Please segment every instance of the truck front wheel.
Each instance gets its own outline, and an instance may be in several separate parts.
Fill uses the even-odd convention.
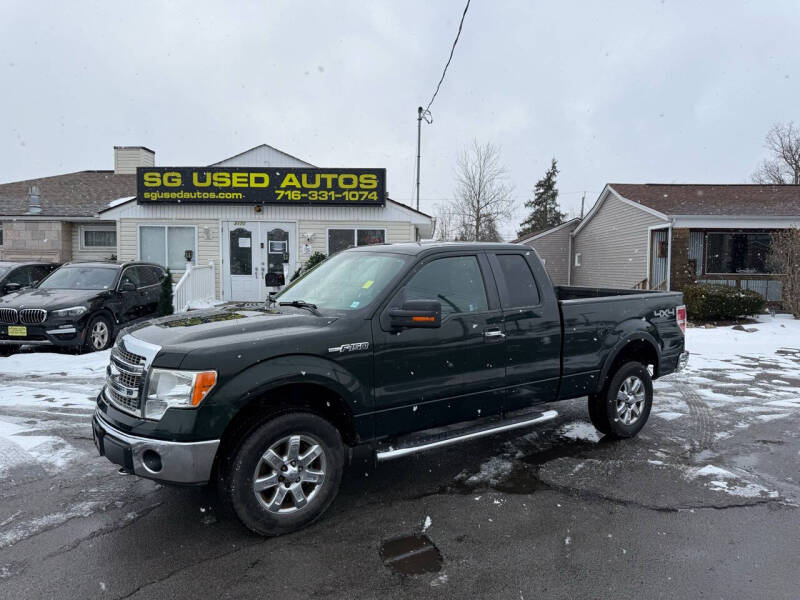
[[[601,393],[589,396],[589,413],[591,421],[599,432],[619,438],[633,438],[644,426],[649,416],[652,404],[653,394],[652,379],[645,365],[637,362],[629,362],[620,366]]]
[[[250,433],[236,449],[220,479],[220,492],[242,523],[256,533],[267,536],[274,536],[298,530],[320,517],[334,499],[338,491],[344,463],[344,451],[341,437],[337,429],[324,419],[311,413],[297,412],[278,416],[267,421]]]

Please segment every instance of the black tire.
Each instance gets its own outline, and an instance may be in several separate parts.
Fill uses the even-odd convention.
[[[109,318],[103,315],[98,315],[91,319],[86,330],[83,350],[89,352],[102,351],[108,349],[113,344],[113,326]],[[103,328],[99,331],[94,330],[99,328]],[[105,335],[99,335],[104,331]]]
[[[221,462],[218,484],[221,498],[247,528],[263,536],[277,536],[298,530],[312,523],[322,515],[337,495],[344,465],[344,447],[338,430],[322,417],[306,412],[294,412],[271,418],[250,432],[228,458]],[[322,453],[304,466],[303,459],[309,460],[316,446]],[[294,438],[299,440],[298,450],[292,454],[291,445]],[[319,473],[323,473],[321,484],[309,481],[305,477],[319,478]],[[263,482],[264,489],[257,493],[255,486],[256,479]],[[305,499],[305,505],[298,506],[298,496]],[[291,461],[293,455],[297,458],[295,467]],[[267,462],[268,454],[275,463]],[[284,478],[274,483],[274,478]]]
[[[628,362],[620,366],[610,379],[601,394],[589,396],[589,413],[591,421],[599,432],[618,438],[630,438],[636,436],[648,420],[652,405],[653,395],[652,379],[646,366],[637,362]]]
[[[611,429],[608,420],[605,415],[605,406],[602,394],[591,394],[588,398],[588,408],[590,421],[600,434],[607,435],[611,433]]]

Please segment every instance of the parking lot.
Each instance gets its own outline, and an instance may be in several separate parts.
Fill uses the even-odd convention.
[[[800,558],[800,484],[797,467],[800,450],[800,322],[778,316],[739,328],[689,328],[686,347],[693,352],[688,371],[657,381],[653,413],[639,438],[618,442],[600,438],[587,420],[584,399],[558,404],[559,418],[539,429],[508,434],[382,464],[356,463],[347,471],[339,498],[321,521],[299,533],[275,539],[259,539],[220,511],[211,491],[165,487],[120,473],[93,449],[89,422],[95,393],[101,388],[107,353],[82,355],[28,353],[0,359],[0,581],[4,598],[173,598],[220,597],[353,598],[436,597],[539,598],[796,598],[800,583],[797,565]]]

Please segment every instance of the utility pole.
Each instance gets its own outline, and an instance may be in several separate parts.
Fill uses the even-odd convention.
[[[420,172],[421,150],[421,123],[423,116],[423,107],[419,106],[418,109],[418,131],[417,148],[416,183],[416,208],[419,212],[420,204]]]

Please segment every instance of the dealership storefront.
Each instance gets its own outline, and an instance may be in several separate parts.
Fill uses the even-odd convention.
[[[263,301],[267,293],[267,274],[284,275],[287,281],[300,265],[317,251],[328,255],[352,246],[412,241],[431,236],[432,222],[429,216],[386,198],[384,169],[319,169],[287,155],[268,154],[261,146],[213,166],[192,168],[147,167],[137,169],[137,196],[116,200],[101,213],[102,218],[117,221],[117,254],[120,260],[145,260],[168,266],[177,277],[186,269],[186,256],[197,266],[215,265],[215,295],[219,300]]]

